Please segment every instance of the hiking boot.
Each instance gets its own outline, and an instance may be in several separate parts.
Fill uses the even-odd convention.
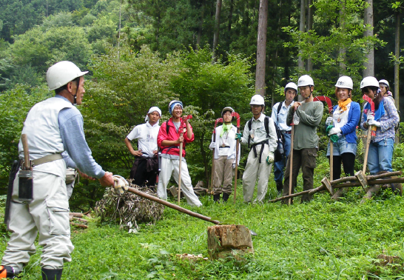
[[[9,266],[0,266],[0,279],[5,279],[7,278],[12,279],[16,277],[20,273],[15,273],[14,268]]]
[[[215,202],[219,203],[220,201],[220,194],[216,194],[212,197],[214,198],[214,202]]]
[[[223,193],[223,197],[222,198],[225,203],[228,199],[230,195],[231,194],[225,193]]]
[[[63,269],[46,269],[42,268],[42,279],[45,280],[60,280],[61,278]]]

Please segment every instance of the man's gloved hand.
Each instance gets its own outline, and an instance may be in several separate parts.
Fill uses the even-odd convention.
[[[242,141],[241,140],[242,134],[240,133],[236,133],[235,139],[238,140]]]
[[[122,176],[118,175],[115,175],[113,176],[114,180],[114,189],[116,193],[120,195],[124,194],[124,192],[128,190],[129,184]]]
[[[368,121],[368,125],[370,126],[374,126],[379,127],[381,126],[381,123],[379,121],[375,121],[373,118],[372,120]]]
[[[369,126],[369,122],[374,120],[374,115],[372,114],[368,114],[367,117],[367,121],[366,121]]]
[[[328,126],[328,125],[332,125],[333,123],[333,118],[331,117],[327,117],[325,124]]]
[[[235,169],[236,165],[236,163],[233,163],[232,166],[233,169]]]
[[[274,154],[273,152],[269,152],[268,157],[267,155],[266,161],[268,165],[272,164],[274,161]]]
[[[215,142],[211,142],[209,146],[209,149],[212,150],[214,149],[216,145],[215,146]]]
[[[331,128],[328,134],[328,136],[334,135],[340,133],[341,133],[341,129],[339,128],[334,127],[332,128]]]

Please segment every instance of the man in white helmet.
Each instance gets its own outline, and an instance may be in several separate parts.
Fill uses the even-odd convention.
[[[257,189],[257,197],[253,202],[262,202],[266,194],[268,186],[268,181],[271,171],[272,164],[274,160],[274,152],[277,146],[277,139],[276,132],[273,120],[265,115],[263,112],[265,107],[264,98],[260,95],[254,95],[251,99],[250,106],[253,118],[248,121],[244,129],[242,136],[240,132],[235,137],[240,140],[243,145],[248,145],[251,149],[248,156],[247,162],[243,176],[243,190],[244,202],[248,203],[252,201],[256,181],[258,180]]]
[[[230,107],[225,107],[221,113],[223,120],[223,125],[215,128],[215,132],[212,136],[212,141],[209,147],[212,151],[214,148],[214,156],[215,166],[214,164],[213,191],[214,201],[219,203],[221,194],[224,202],[226,202],[232,192],[232,179],[233,169],[236,163],[236,141],[235,137],[238,129],[232,124],[234,109]],[[237,162],[239,162],[240,156],[240,152],[238,155]]]
[[[283,189],[283,177],[284,169],[286,162],[288,156],[290,152],[291,136],[291,127],[286,124],[286,120],[287,114],[290,108],[294,104],[294,99],[297,94],[297,84],[291,82],[286,85],[284,90],[285,98],[284,102],[278,102],[273,106],[272,113],[271,117],[277,127],[282,134],[283,138],[283,142],[284,154],[281,160],[274,163],[274,175],[278,194],[281,194]]]
[[[316,160],[318,148],[318,143],[319,139],[317,135],[317,129],[322,119],[324,105],[320,102],[313,102],[313,97],[314,83],[312,78],[307,75],[302,75],[298,81],[298,87],[301,95],[304,101],[300,102],[295,102],[289,110],[286,122],[289,126],[294,124],[294,139],[292,139],[293,143],[293,157],[292,180],[292,193],[293,193],[297,183],[297,177],[300,167],[302,168],[303,178],[303,190],[308,190],[313,188],[313,181],[314,169],[316,166]],[[290,155],[286,166],[283,195],[289,195],[290,164]],[[311,197],[308,193],[302,196],[302,202],[310,201]]]
[[[157,138],[160,126],[158,121],[161,117],[161,110],[157,107],[154,106],[149,109],[145,119],[146,123],[135,126],[133,130],[129,133],[125,139],[125,143],[132,155],[136,157],[130,173],[130,178],[134,179],[133,183],[139,186],[155,187],[158,170],[158,163],[157,152],[158,154]],[[136,151],[132,148],[131,141],[134,139],[138,139],[138,150]]]
[[[82,72],[74,63],[67,61],[61,61],[50,67],[47,72],[47,82],[50,90],[55,90],[56,95],[33,106],[27,115],[22,132],[28,137],[29,157],[33,167],[33,189],[31,198],[26,197],[24,202],[20,196],[19,181],[18,173],[15,179],[10,210],[10,219],[8,227],[12,233],[0,267],[0,278],[11,278],[20,273],[36,250],[34,242],[39,232],[39,245],[43,246],[41,263],[43,279],[61,279],[64,261],[71,261],[71,253],[74,247],[70,239],[69,210],[68,198],[65,184],[66,164],[60,153],[66,151],[76,165],[75,167],[84,173],[99,180],[102,186],[111,186],[115,184],[111,173],[106,172],[94,160],[85,138],[83,128],[83,119],[81,113],[73,104],[81,105],[84,92],[84,76],[87,72]],[[19,155],[22,160],[24,154],[23,147],[20,140],[19,147]],[[24,183],[20,187],[24,188]]]

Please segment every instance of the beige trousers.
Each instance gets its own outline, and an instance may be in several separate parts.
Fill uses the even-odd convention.
[[[214,195],[220,194],[223,193],[231,194],[232,190],[232,184],[233,170],[232,166],[234,161],[234,159],[230,159],[229,160],[227,156],[221,156],[217,159],[215,159],[214,181],[213,188]]]

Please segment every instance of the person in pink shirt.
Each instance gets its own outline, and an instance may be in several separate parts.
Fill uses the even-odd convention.
[[[181,171],[181,190],[185,197],[189,205],[200,207],[202,204],[194,192],[191,179],[188,170],[187,163],[185,159],[186,151],[186,143],[190,143],[194,141],[194,135],[192,127],[188,120],[182,120],[183,106],[181,101],[174,100],[169,103],[168,109],[172,116],[169,120],[163,123],[160,127],[157,139],[157,143],[161,153],[161,168],[157,192],[158,197],[162,199],[167,199],[167,185],[174,171],[174,180],[178,183],[179,171],[179,158],[180,143],[183,143]]]

